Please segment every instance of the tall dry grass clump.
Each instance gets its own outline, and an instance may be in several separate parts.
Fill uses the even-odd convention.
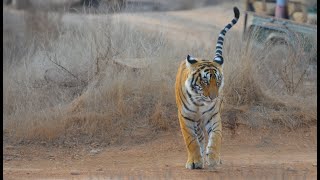
[[[274,127],[280,129],[284,127],[292,129],[306,125],[308,126],[316,123],[316,102],[314,98],[316,97],[316,65],[313,60],[316,56],[316,41],[311,41],[308,39],[299,39],[292,45],[280,42],[270,42],[266,44],[259,42],[258,35],[261,33],[257,29],[247,41],[243,41],[235,35],[232,39],[235,46],[226,53],[224,53],[229,62],[225,62],[225,79],[224,94],[226,105],[225,116],[229,118],[231,113],[240,116],[231,118],[239,121],[238,123],[244,123],[252,127]],[[310,53],[305,53],[307,47]]]
[[[171,129],[177,123],[171,120],[174,112],[173,89],[174,63],[166,51],[172,48],[162,31],[147,32],[135,25],[123,23],[117,16],[107,14],[106,19],[98,19],[93,16],[89,17],[82,15],[79,24],[69,24],[68,18],[63,15],[53,19],[54,14],[48,13],[44,16],[40,13],[31,13],[24,19],[25,29],[22,38],[26,39],[23,48],[28,49],[20,54],[17,63],[12,65],[12,49],[5,49],[6,61],[9,65],[4,78],[4,117],[5,133],[17,140],[36,142],[47,140],[60,144],[69,144],[98,141],[104,145],[115,143],[134,142],[151,139],[156,135],[158,131]],[[125,60],[129,61],[136,58],[140,62],[128,66]],[[49,26],[39,28],[35,25],[41,22]],[[14,47],[17,42],[10,42],[11,36],[7,39]],[[42,22],[45,17],[48,22]],[[10,18],[8,14],[5,18]]]

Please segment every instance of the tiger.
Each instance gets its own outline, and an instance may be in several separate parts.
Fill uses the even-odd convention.
[[[204,168],[204,160],[206,157],[206,161],[209,167],[216,167],[221,164],[220,156],[222,136],[222,125],[220,116],[222,101],[222,89],[224,84],[223,77],[223,64],[224,60],[222,54],[224,38],[228,30],[237,23],[240,13],[238,8],[234,6],[234,19],[222,29],[218,37],[215,53],[213,60],[207,60],[190,56],[192,55],[187,55],[186,59],[181,62],[176,75],[175,88],[175,95],[178,112],[178,116],[180,127],[187,150],[188,158],[185,167],[188,169],[200,169]],[[205,150],[205,140],[204,127],[208,136],[208,142]]]

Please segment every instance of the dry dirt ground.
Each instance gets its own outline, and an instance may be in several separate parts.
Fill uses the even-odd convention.
[[[4,179],[123,179],[317,179],[317,126],[305,127],[294,130],[279,130],[250,129],[240,126],[234,131],[225,128],[223,133],[222,156],[222,165],[216,169],[205,168],[201,170],[188,170],[184,167],[187,155],[181,132],[163,132],[152,141],[135,144],[125,144],[121,146],[101,147],[97,144],[91,144],[74,147],[53,147],[43,142],[42,146],[36,145],[14,145],[4,142],[3,168]],[[170,29],[173,38],[177,38],[177,35],[185,35],[189,38],[207,38],[211,28],[222,28],[227,20],[224,15],[232,13],[232,9],[217,7],[209,7],[190,11],[159,13],[153,13],[130,15],[127,20],[134,20],[146,27]],[[243,24],[239,20],[239,25],[235,26],[234,30],[241,31]],[[70,15],[64,19],[74,21],[74,16]],[[214,23],[210,23],[214,17]]]
[[[43,146],[28,145],[30,146],[10,145],[4,145],[4,169],[3,171],[5,179],[214,179],[316,179],[317,175],[316,131],[316,127],[298,129],[293,131],[283,130],[279,131],[261,130],[250,129],[240,126],[234,131],[225,129],[223,133],[222,158],[223,165],[216,169],[209,169],[206,167],[201,170],[187,170],[184,166],[187,156],[182,136],[180,131],[163,133],[152,141],[134,145],[129,144],[104,148],[96,144],[74,148],[58,147],[52,147],[43,143]]]

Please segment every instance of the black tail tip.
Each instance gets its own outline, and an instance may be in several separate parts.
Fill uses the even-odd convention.
[[[236,7],[233,8],[235,16],[237,19],[238,19],[240,15],[239,9]]]

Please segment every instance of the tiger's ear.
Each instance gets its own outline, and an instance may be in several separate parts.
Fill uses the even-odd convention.
[[[197,60],[193,57],[189,55],[187,55],[186,59],[186,63],[187,67],[190,67],[192,63],[193,64],[197,63]]]
[[[215,56],[213,60],[215,62],[221,65],[222,65],[224,61],[222,56]]]

